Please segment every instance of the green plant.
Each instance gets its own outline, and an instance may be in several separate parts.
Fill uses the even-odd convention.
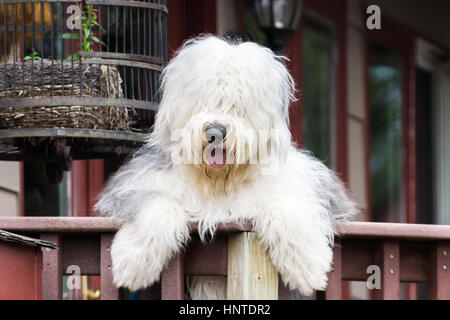
[[[34,60],[41,60],[41,57],[40,57],[38,52],[34,51],[33,52],[33,53],[29,55],[25,56],[23,60],[25,61]]]
[[[81,17],[81,44],[80,42],[81,51],[88,52],[93,51],[93,47],[94,43],[99,43],[104,46],[106,46],[106,44],[100,40],[97,36],[95,36],[93,30],[92,32],[92,27],[98,27],[101,33],[104,29],[99,24],[97,18],[97,14],[98,10],[94,9],[92,5],[87,4],[82,12]],[[80,39],[80,33],[64,33],[62,36],[63,39]],[[70,60],[77,60],[80,58],[79,53],[80,51],[76,52],[66,58]],[[79,19],[79,17],[75,17],[75,19]]]

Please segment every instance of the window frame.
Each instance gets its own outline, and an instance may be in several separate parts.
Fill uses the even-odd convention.
[[[334,104],[332,107],[331,113],[334,120],[331,124],[331,136],[335,137],[334,141],[331,141],[331,153],[334,158],[332,162],[336,171],[346,185],[348,182],[348,174],[347,109],[347,37],[346,32],[347,10],[346,1],[342,0],[330,1],[332,0],[306,0],[304,3],[304,11],[308,18],[330,29],[335,37],[335,47],[333,52],[335,65],[333,84],[334,92]],[[289,58],[288,67],[297,85],[297,89],[300,94],[303,86],[302,72],[302,47],[303,19],[301,19],[298,28],[290,39],[285,49],[285,55]],[[290,122],[292,137],[298,146],[302,146],[302,100],[300,95],[299,100],[292,104],[290,116]]]

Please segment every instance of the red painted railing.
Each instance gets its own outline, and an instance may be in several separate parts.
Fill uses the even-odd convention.
[[[1,217],[0,222],[0,229],[47,240],[57,244],[59,249],[36,248],[2,241],[0,243],[0,299],[62,299],[62,278],[70,264],[79,266],[83,275],[101,275],[101,299],[118,299],[121,291],[112,284],[111,265],[109,250],[114,233],[118,226],[109,218],[41,217]],[[356,222],[351,222],[338,225],[339,236],[334,251],[334,269],[330,272],[328,289],[318,296],[327,299],[342,299],[342,280],[366,281],[369,275],[366,268],[371,265],[379,265],[381,272],[381,288],[373,291],[373,299],[399,299],[399,290],[400,282],[411,283],[424,282],[428,283],[430,299],[450,299],[450,226]],[[184,253],[176,257],[163,273],[161,280],[161,295],[163,299],[184,299],[184,275],[227,275],[227,233],[232,232],[250,231],[250,226],[240,228],[235,225],[224,225],[217,229],[219,234],[213,243],[204,245],[197,241],[193,241]],[[283,285],[279,287],[279,299],[287,299],[288,290]],[[196,225],[191,227],[195,233]]]

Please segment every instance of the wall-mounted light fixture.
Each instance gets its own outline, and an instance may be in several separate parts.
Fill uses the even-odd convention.
[[[303,0],[255,0],[254,3],[257,17],[261,28],[267,36],[268,44],[273,51],[280,52],[286,44],[291,34],[296,30],[302,11]]]

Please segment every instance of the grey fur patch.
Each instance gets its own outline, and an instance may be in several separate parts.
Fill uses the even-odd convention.
[[[132,220],[139,211],[142,201],[150,201],[159,193],[156,187],[143,189],[142,179],[151,179],[153,173],[164,170],[168,170],[173,166],[170,157],[160,148],[156,146],[145,145],[125,164],[110,178],[105,188],[98,198],[98,202],[95,206],[95,210],[102,216],[114,217],[122,221]]]
[[[319,160],[313,157],[308,151],[302,150],[302,154],[308,158],[309,158],[311,166],[311,175],[318,186],[317,186],[316,190],[318,190],[317,195],[321,200],[330,213],[332,221],[347,221],[352,219],[359,212],[359,208],[352,199],[342,181],[338,178],[336,174]]]

